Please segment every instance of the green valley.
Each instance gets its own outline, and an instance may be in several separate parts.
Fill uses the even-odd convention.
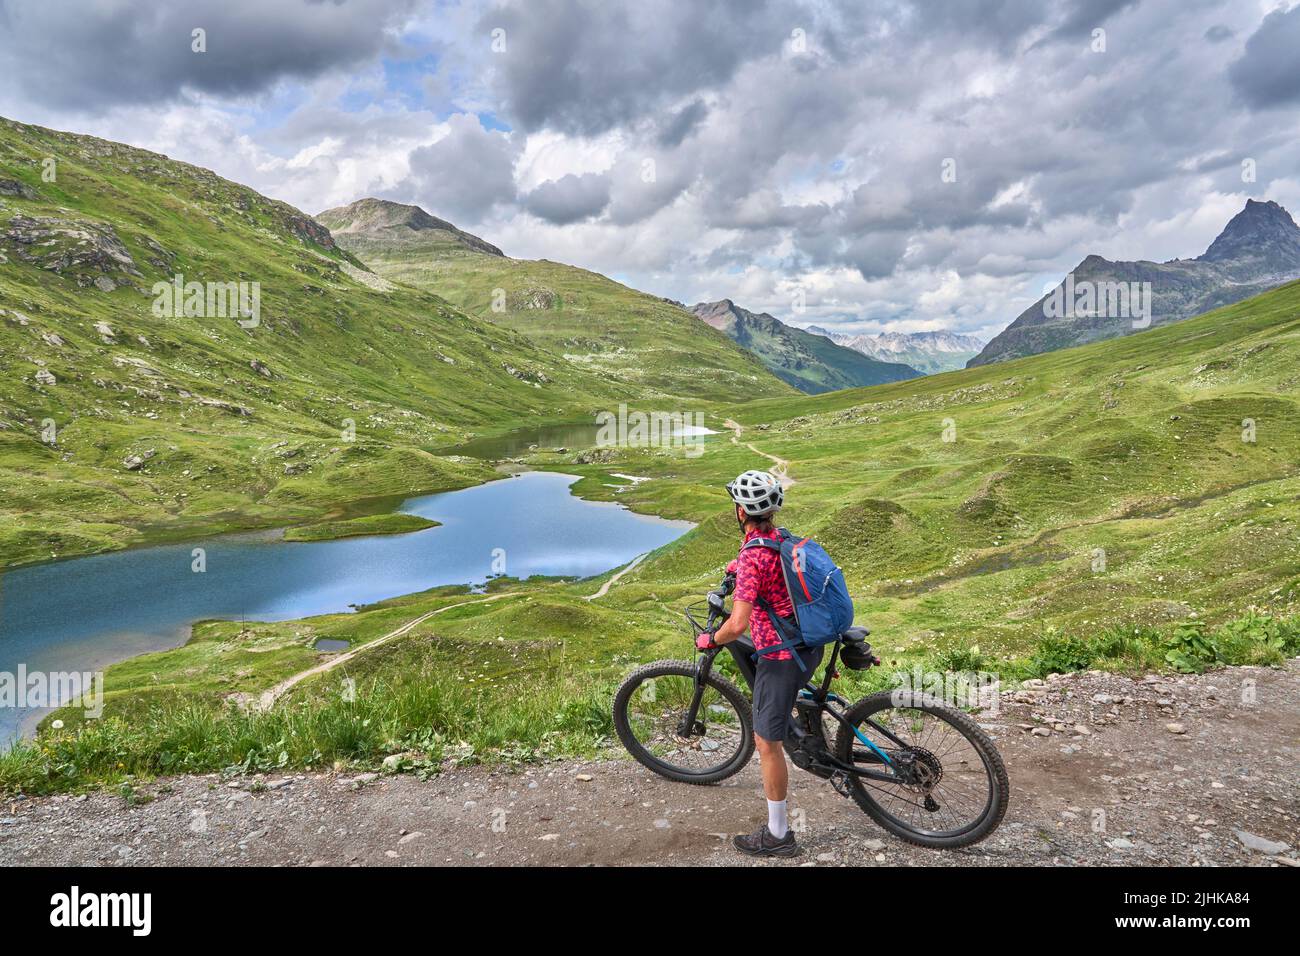
[[[0,790],[64,789],[132,774],[377,761],[432,771],[445,758],[518,760],[598,749],[609,736],[608,686],[634,662],[689,652],[679,611],[717,579],[737,543],[721,486],[742,469],[780,465],[793,480],[781,522],[823,542],[845,569],[859,611],[888,667],[987,668],[1012,678],[1096,665],[1120,670],[1193,669],[1224,662],[1272,664],[1296,650],[1299,591],[1300,282],[1206,314],[1118,339],[992,365],[816,395],[799,395],[728,338],[679,307],[567,265],[510,260],[482,241],[412,208],[366,202],[322,215],[338,235],[291,209],[197,168],[99,140],[8,123],[0,127],[0,169],[5,179],[0,238],[0,479],[4,493],[0,551],[9,565],[246,527],[291,523],[302,541],[418,530],[429,522],[390,511],[407,494],[479,484],[499,475],[490,463],[439,451],[526,422],[575,422],[622,402],[701,411],[713,432],[697,447],[530,448],[517,465],[579,476],[574,493],[698,525],[633,565],[592,580],[494,577],[481,594],[449,586],[301,621],[200,621],[183,647],[130,658],[107,668],[106,719],[82,724],[68,708],[0,761]],[[200,282],[259,282],[260,317],[156,314],[149,295],[178,274]],[[322,638],[352,649],[339,659],[316,649]],[[58,179],[41,179],[43,156],[58,156]],[[361,698],[339,696],[344,677],[364,689]]]
[[[635,315],[589,329],[575,303],[571,328],[544,342],[502,324],[482,323],[438,295],[384,278],[337,245],[327,229],[300,212],[195,166],[104,140],[0,121],[0,567],[238,528],[303,523],[391,507],[394,496],[473,485],[495,474],[484,463],[432,453],[469,437],[535,421],[585,420],[626,400],[670,409],[725,400],[737,392],[778,397],[789,389],[721,335],[688,318],[661,322],[668,306],[587,273],[595,296],[633,302]],[[201,284],[192,312],[155,308],[157,283],[165,291],[176,281]],[[252,321],[211,292],[242,283],[259,290],[259,315]]]
[[[858,608],[889,671],[916,666],[995,670],[1010,678],[1092,666],[1139,672],[1225,662],[1273,664],[1300,649],[1300,516],[1299,415],[1293,395],[1300,372],[1300,282],[1207,315],[1110,342],[910,381],[818,396],[763,400],[732,411],[740,433],[716,435],[696,459],[668,449],[618,449],[597,463],[581,452],[538,451],[530,464],[584,476],[577,492],[701,522],[695,531],[653,553],[600,595],[595,582],[497,581],[483,598],[452,588],[389,601],[357,613],[279,624],[204,623],[186,647],[125,662],[108,671],[109,714],[132,715],[132,722],[98,721],[86,743],[67,731],[49,737],[47,757],[29,750],[0,764],[0,778],[32,785],[34,769],[94,747],[124,747],[138,772],[159,772],[156,754],[174,752],[182,725],[193,735],[195,769],[219,765],[241,739],[254,767],[395,756],[401,766],[434,766],[442,759],[526,759],[549,754],[591,752],[608,733],[607,689],[632,662],[688,653],[679,610],[715,581],[735,548],[735,530],[718,489],[728,476],[766,462],[747,447],[787,460],[793,478],[782,523],[821,540],[844,565]],[[343,637],[356,648],[414,620],[411,631],[294,690],[273,710],[222,710],[317,660],[310,647],[320,637]],[[337,679],[345,675],[368,689],[363,704],[340,703]],[[645,478],[632,483],[610,480],[615,473]]]

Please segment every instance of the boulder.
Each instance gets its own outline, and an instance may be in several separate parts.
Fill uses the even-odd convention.
[[[38,198],[36,191],[22,182],[16,180],[0,179],[0,195],[14,197],[29,200],[34,200]]]

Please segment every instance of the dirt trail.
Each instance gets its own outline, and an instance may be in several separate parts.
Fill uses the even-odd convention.
[[[798,482],[789,473],[790,461],[762,451],[751,442],[743,442],[745,446],[754,453],[773,462],[771,472],[781,483],[783,488],[790,488]],[[741,444],[740,440],[744,427],[730,419],[726,419],[723,424],[734,432],[730,440],[734,444]]]
[[[611,577],[594,593],[585,597],[584,600],[591,601],[605,596],[608,592],[611,586],[640,564],[649,553],[648,551],[636,557],[629,563]]]
[[[469,605],[484,603],[514,596],[512,593],[503,593],[476,600],[456,603],[425,613],[376,639],[344,653],[326,660],[312,667],[293,675],[261,693],[256,704],[258,710],[267,711],[291,688],[307,678],[326,672],[349,662],[359,655],[410,632],[415,627],[434,616],[449,610]]]
[[[526,766],[518,770],[452,769],[429,781],[370,773],[171,778],[139,788],[150,801],[129,806],[116,794],[17,800],[0,808],[0,864],[363,865],[750,865],[729,848],[730,834],[751,830],[765,818],[756,764],[716,787],[690,787],[661,779],[611,750],[608,759]],[[1101,674],[1072,675],[1003,696],[1001,712],[979,718],[1005,755],[1013,790],[1004,825],[983,843],[961,851],[929,851],[907,846],[883,831],[823,782],[794,771],[791,800],[803,855],[757,865],[1257,865],[1300,866],[1300,658],[1281,670],[1233,668],[1197,677],[1152,677],[1136,680]]]

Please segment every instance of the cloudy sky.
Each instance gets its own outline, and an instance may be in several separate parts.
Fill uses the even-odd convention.
[[[1300,5],[1283,0],[843,0],[709,0],[513,0],[505,2],[410,0],[79,0],[75,17],[61,0],[0,0],[0,116],[129,142],[204,166],[313,213],[369,195],[418,204],[520,257],[544,257],[595,269],[649,292],[691,302],[724,297],[787,320],[866,331],[948,328],[991,336],[1085,255],[1163,259],[1199,255],[1247,198],[1274,199],[1300,215]],[[193,52],[193,30],[202,28],[207,52]]]

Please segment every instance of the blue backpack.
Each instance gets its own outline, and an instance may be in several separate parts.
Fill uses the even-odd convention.
[[[779,541],[758,536],[745,544],[741,550],[758,547],[779,552],[784,581],[795,612],[793,619],[779,616],[764,598],[757,598],[756,607],[766,613],[782,639],[779,644],[756,651],[755,657],[778,650],[790,650],[802,669],[806,669],[797,651],[801,649],[819,647],[833,642],[853,624],[854,608],[842,571],[820,545],[808,538],[799,538],[781,527]]]

